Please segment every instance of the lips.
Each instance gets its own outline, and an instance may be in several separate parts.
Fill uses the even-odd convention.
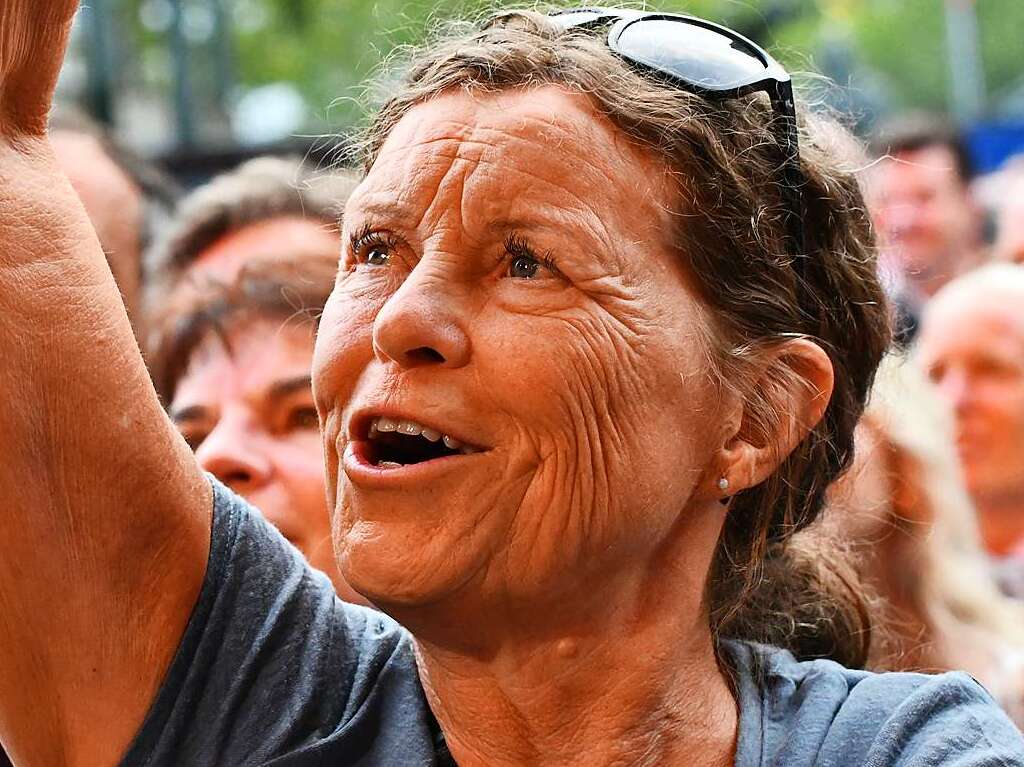
[[[438,430],[409,419],[396,419],[385,416],[379,416],[371,419],[368,431],[368,441],[377,460],[377,464],[385,468],[389,468],[420,463],[461,454],[469,455],[482,451],[478,447],[467,444]]]
[[[380,473],[408,472],[414,469],[428,470],[434,466],[445,465],[486,452],[487,448],[453,435],[438,424],[427,424],[411,417],[369,412],[355,417],[350,428],[351,438],[345,452],[346,473]]]

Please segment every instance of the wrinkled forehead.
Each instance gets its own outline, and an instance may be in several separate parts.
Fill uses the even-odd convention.
[[[543,215],[546,210],[574,210],[607,219],[618,216],[645,217],[653,222],[666,216],[675,191],[667,165],[650,151],[638,145],[594,109],[587,97],[552,86],[489,93],[448,92],[413,108],[402,118],[388,136],[364,182],[353,195],[345,213],[387,207],[393,213],[406,215],[415,223],[452,206],[471,207],[478,216],[495,217],[516,208]]]

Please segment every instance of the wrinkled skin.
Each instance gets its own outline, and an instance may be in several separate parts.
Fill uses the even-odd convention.
[[[495,110],[486,100],[445,98],[425,105],[393,131],[369,177],[350,200],[345,225],[347,239],[367,226],[389,238],[387,266],[373,266],[347,242],[339,283],[322,323],[316,384],[327,427],[325,438],[342,565],[357,587],[389,600],[412,604],[448,597],[472,581],[474,592],[538,603],[560,599],[582,581],[593,579],[627,559],[641,562],[666,540],[688,499],[701,487],[713,447],[702,435],[719,430],[715,394],[708,377],[701,311],[668,239],[673,225],[661,208],[671,194],[665,173],[556,91],[545,91]],[[354,415],[366,408],[388,408],[489,450],[422,482],[397,476],[378,485],[354,475],[344,458]],[[532,279],[512,277],[504,240],[513,231],[540,256],[550,252],[560,275],[541,264]],[[422,359],[415,351],[425,346],[437,350],[443,362]],[[608,184],[605,179],[628,176],[637,184]],[[637,174],[632,166],[646,162],[647,174]]]
[[[186,371],[177,384],[168,412],[194,451],[201,466],[255,506],[318,568],[330,576],[338,593],[345,601],[364,603],[337,572],[331,542],[330,521],[325,499],[322,447],[309,379],[314,339],[313,327],[306,323],[284,323],[275,319],[259,319],[231,326],[225,343],[218,335],[208,335],[193,353]]]
[[[979,511],[979,521],[986,546],[996,554],[1004,554],[1024,541],[1024,354],[1024,321],[1019,310],[1024,300],[1024,276],[1019,276],[1015,285],[1012,281],[996,290],[951,287],[937,295],[925,314],[918,350],[922,363],[955,414],[958,450],[963,465],[967,486]]]
[[[459,765],[732,764],[736,732],[735,702],[714,657],[703,596],[708,567],[725,513],[717,480],[725,476],[733,493],[764,480],[818,421],[829,398],[832,370],[824,351],[808,341],[786,341],[764,355],[763,366],[790,365],[810,383],[779,395],[776,430],[763,445],[744,441],[744,399],[715,389],[700,343],[702,308],[667,243],[663,212],[675,202],[657,160],[623,140],[582,98],[548,88],[484,98],[453,97],[426,103],[399,124],[359,194],[350,234],[368,222],[402,233],[392,252],[349,252],[316,349],[315,390],[328,448],[328,483],[342,570],[363,594],[376,595],[414,631],[420,680]],[[74,2],[11,0],[0,5],[0,317],[0,434],[6,435],[0,460],[0,604],[0,736],[17,764],[114,764],[135,735],[177,646],[203,581],[210,544],[210,492],[203,473],[154,394],[103,253],[45,138],[45,118]],[[387,477],[339,457],[357,443],[360,412],[383,401],[438,422],[487,451]],[[493,232],[509,215],[536,217],[515,226],[556,259],[563,277],[551,277],[520,255],[513,270]]]
[[[69,0],[6,0],[0,4],[0,318],[0,509],[0,538],[4,543],[0,574],[0,739],[14,763],[28,765],[103,765],[116,763],[141,723],[172,658],[203,581],[210,540],[210,489],[189,450],[165,415],[145,369],[117,287],[84,209],[60,168],[45,135],[46,117],[76,3]]]
[[[718,481],[724,475],[734,491],[758,483],[778,465],[775,451],[746,444],[739,434],[743,403],[714,384],[708,361],[706,311],[672,242],[675,189],[663,165],[598,116],[585,98],[547,87],[492,95],[446,94],[413,109],[391,132],[369,174],[347,204],[341,271],[318,336],[313,382],[322,421],[339,565],[354,587],[404,622],[417,637],[424,684],[458,761],[465,764],[519,764],[563,761],[567,764],[680,758],[688,737],[701,740],[701,764],[730,763],[735,729],[735,706],[714,661],[702,591],[724,515]],[[367,417],[382,414],[413,419],[484,451],[413,468],[377,469],[362,461]],[[793,421],[780,425],[780,444],[787,452],[820,416],[832,381],[829,360],[814,345],[794,341],[791,359],[806,361],[819,398],[792,404]],[[629,690],[609,686],[602,669],[628,667]],[[638,728],[660,710],[672,721]]]
[[[142,193],[125,173],[104,151],[98,139],[87,134],[61,130],[51,132],[50,141],[60,165],[81,199],[99,239],[138,337],[143,337],[139,313],[142,270],[140,249],[143,220],[143,206]]]

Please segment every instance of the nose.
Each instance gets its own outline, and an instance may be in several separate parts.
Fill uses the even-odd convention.
[[[458,297],[455,285],[438,274],[427,274],[425,260],[421,262],[381,309],[374,322],[373,335],[374,352],[380,360],[393,362],[404,369],[433,365],[457,368],[466,364],[470,356],[470,340],[455,309]]]
[[[920,217],[920,206],[909,202],[900,202],[889,206],[886,211],[885,220],[887,229],[894,234],[899,234],[913,229],[916,225]]]
[[[266,485],[272,475],[272,468],[268,457],[259,447],[260,441],[241,416],[225,414],[197,449],[195,455],[201,467],[236,492],[242,495]]]
[[[970,383],[966,371],[959,368],[951,368],[945,372],[937,383],[940,393],[957,413],[962,411],[968,403],[970,396]]]

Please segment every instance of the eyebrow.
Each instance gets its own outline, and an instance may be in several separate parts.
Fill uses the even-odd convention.
[[[497,235],[516,231],[532,244],[530,235],[531,231],[553,234],[565,233],[567,227],[527,215],[523,216],[501,217],[487,223],[487,230]],[[568,244],[554,251],[555,256],[568,252],[574,249],[596,263],[606,265],[613,260],[604,249],[602,240],[584,229],[569,227]]]
[[[417,220],[412,207],[382,193],[371,194],[358,200],[355,204],[346,208],[343,220],[349,220],[358,216],[381,219],[392,221],[401,226],[408,226]]]
[[[311,376],[307,374],[277,381],[272,384],[268,391],[268,399],[275,401],[283,399],[294,393],[304,391],[311,391],[312,387]]]
[[[198,420],[206,416],[207,410],[203,405],[194,405],[175,410],[171,410],[169,414],[171,419],[176,425],[184,422]]]
[[[267,391],[267,398],[275,402],[283,399],[295,393],[312,390],[311,376],[307,374],[274,382]],[[203,405],[190,405],[177,410],[170,410],[169,415],[174,424],[202,419],[208,415],[208,408]]]

